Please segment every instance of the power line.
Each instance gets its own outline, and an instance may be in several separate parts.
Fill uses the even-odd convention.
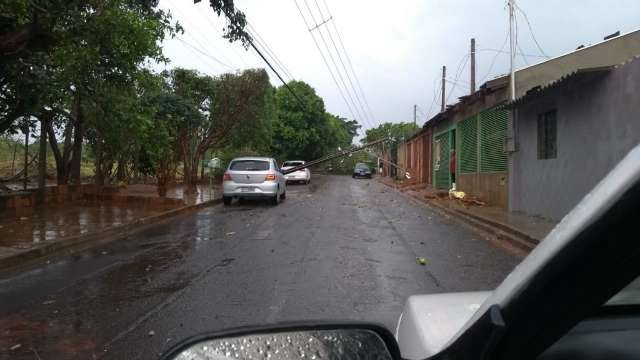
[[[233,70],[234,69],[230,66],[224,63],[218,59],[202,50],[194,45],[188,42],[181,38],[175,38],[179,41],[193,50],[194,50],[210,59],[215,61],[215,62],[228,68],[229,69]]]
[[[348,88],[340,70],[326,41],[321,29],[317,31],[319,35],[332,63],[343,86],[346,94],[354,108],[358,118],[363,122],[363,126],[366,121],[362,116]],[[303,0],[307,9],[309,12],[312,20],[315,25],[318,26],[318,22],[316,20],[312,10],[309,5],[307,0]]]
[[[487,51],[496,52],[504,54],[508,54],[510,52],[501,50],[490,48],[483,48],[481,49],[476,49],[476,52],[483,51]],[[541,55],[529,54],[521,51],[517,54],[527,57],[540,58],[546,58],[546,56]]]
[[[319,52],[323,61],[325,64],[335,84],[338,89],[340,94],[353,118],[356,119],[356,117],[352,109],[336,79],[330,66],[326,59],[326,58],[313,34],[314,33],[309,32],[315,45]],[[311,28],[299,5],[297,0],[293,0],[305,24],[306,29]]]
[[[262,37],[251,23],[247,22],[248,27],[251,29],[251,33],[256,36],[254,36],[255,40],[264,48],[266,52],[274,61],[280,68],[290,80],[296,79],[291,75],[291,73],[288,69],[269,46],[266,41]]]
[[[436,84],[438,80],[438,78],[436,78],[433,83],[434,94],[432,103],[431,104],[429,107],[429,109],[427,112],[427,117],[429,117],[431,113],[433,107],[439,98],[440,94],[439,90],[438,92],[437,89]],[[428,118],[427,121],[429,120]]]
[[[484,83],[490,74],[495,64],[495,62],[498,56],[503,52],[508,40],[508,35],[507,35],[499,51],[497,51],[491,62],[488,70],[484,76],[480,83]]]
[[[351,87],[351,90],[354,94],[357,102],[364,117],[367,122],[370,122],[370,120],[363,105],[359,97],[355,87],[352,81],[348,71],[344,63],[341,55],[331,33],[330,28],[327,27],[327,33],[337,55],[343,70],[347,77],[347,79]],[[324,16],[318,2],[318,0],[314,0],[315,3],[320,15],[321,19],[325,17]],[[319,28],[318,31],[322,31]]]
[[[277,76],[283,84],[291,93],[296,99],[299,102],[303,109],[306,107],[299,97],[297,95],[289,86],[284,80],[281,76],[274,68],[272,65],[265,57],[255,45],[252,39],[249,39],[248,41],[252,48],[253,48],[269,67]]]
[[[331,22],[334,29],[338,38],[339,42],[347,60],[349,67],[353,75],[366,107],[373,122],[376,123],[375,117],[372,112],[367,100],[366,96],[363,90],[356,72],[355,71],[353,66],[349,55],[343,42],[339,32],[336,23],[335,19],[331,21]],[[326,0],[323,0],[325,7],[330,18],[333,18],[327,3]]]
[[[204,35],[196,23],[189,22],[185,21],[185,25],[186,24],[192,25],[195,30],[195,32],[199,34],[203,39],[207,40],[207,36]],[[186,31],[187,36],[188,36],[195,41],[197,45],[204,49],[208,48],[201,42],[190,32]],[[229,59],[221,52],[214,46],[211,47],[217,52],[221,54],[225,61],[231,63],[230,59]],[[179,7],[174,8],[178,14],[179,13],[183,18],[188,19]],[[223,64],[231,69],[235,69],[228,65],[223,63]],[[185,28],[186,30],[186,26],[182,26]],[[216,59],[216,61],[222,62]]]
[[[449,101],[450,97],[452,96],[455,89],[457,85],[459,77],[461,74],[464,67],[469,59],[470,55],[466,54],[463,58],[459,64],[453,85],[453,86],[448,95],[445,101],[445,106]]]
[[[229,47],[236,57],[238,57],[243,64],[247,68],[251,67],[250,66],[245,60],[245,58],[238,53],[234,48],[232,44],[231,43]],[[206,16],[204,12],[202,11],[198,11],[198,14],[215,30],[216,26],[210,17]],[[209,5],[205,3],[203,3],[205,7],[205,9],[209,9]]]
[[[530,22],[526,13],[523,9],[521,9],[516,3],[515,7],[523,16],[528,27],[531,37],[539,51],[543,55],[548,59],[550,58],[544,51],[541,47],[536,38]]]

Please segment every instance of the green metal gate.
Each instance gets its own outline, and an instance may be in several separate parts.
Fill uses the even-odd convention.
[[[458,124],[458,133],[460,141],[459,148],[457,155],[459,162],[458,168],[459,172],[464,174],[475,173],[478,171],[478,116],[475,115],[462,121]]]
[[[450,149],[452,131],[445,131],[445,132],[435,136],[434,139],[433,153],[434,175],[434,186],[438,189],[444,189],[446,190],[450,188],[450,175],[449,171]]]
[[[503,172],[507,171],[508,165],[508,156],[505,151],[504,146],[507,134],[507,120],[508,116],[507,111],[501,110],[488,110],[480,113],[479,135],[480,145],[480,171],[485,173],[490,172]]]

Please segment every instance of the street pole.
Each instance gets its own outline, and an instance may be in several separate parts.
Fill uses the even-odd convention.
[[[470,59],[471,63],[470,68],[471,66],[470,73],[470,94],[471,94],[475,93],[476,89],[475,79],[476,75],[475,53],[475,38],[471,38],[471,44]]]
[[[442,69],[442,78],[441,83],[442,81],[441,88],[441,112],[444,112],[445,110],[445,94],[446,74],[446,66],[443,66]]]
[[[509,28],[510,50],[510,78],[509,89],[510,87],[509,97],[511,101],[515,101],[515,72],[514,68],[515,54],[515,44],[516,34],[514,34],[514,9],[515,5],[514,0],[508,0],[509,14]]]
[[[417,110],[417,106],[418,105],[414,104],[413,110],[414,126],[417,125],[417,113],[416,115]]]

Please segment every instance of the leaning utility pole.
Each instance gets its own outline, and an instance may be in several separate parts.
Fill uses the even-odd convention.
[[[476,83],[475,85],[476,78],[475,80],[476,74],[475,53],[475,38],[471,38],[470,65],[470,94],[473,94],[476,90]]]
[[[515,100],[515,72],[514,68],[515,54],[515,48],[516,34],[514,34],[514,23],[515,19],[514,16],[515,0],[508,0],[509,16],[509,29],[510,51],[510,74],[509,81],[510,79],[509,87],[510,89],[509,94],[509,98],[511,101]]]
[[[444,112],[445,110],[445,94],[446,74],[446,66],[443,66],[442,69],[442,75],[441,94],[441,112]]]

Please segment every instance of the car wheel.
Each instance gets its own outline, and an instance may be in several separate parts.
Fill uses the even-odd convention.
[[[228,196],[223,196],[223,201],[224,205],[230,205],[232,201],[232,198]]]
[[[286,191],[284,192],[280,195],[280,200],[282,200],[286,199]]]
[[[276,193],[271,199],[271,204],[275,206],[276,205],[278,205],[280,199],[280,195],[276,192]]]
[[[311,179],[308,179],[306,182],[307,186],[309,183],[310,185]]]
[[[352,178],[355,179],[357,177],[354,175],[352,175]]]

